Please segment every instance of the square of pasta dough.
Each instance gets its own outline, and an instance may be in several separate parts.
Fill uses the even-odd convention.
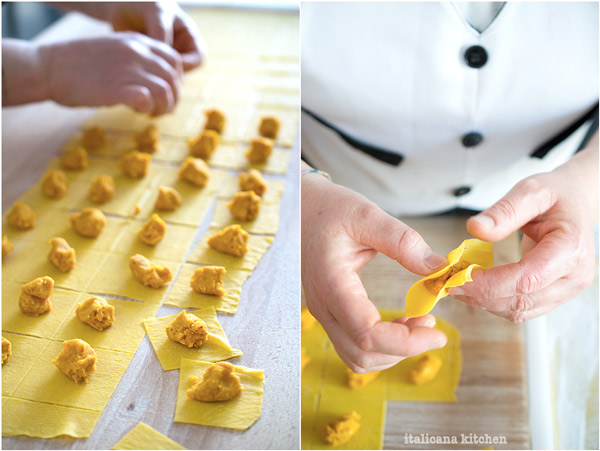
[[[111,449],[114,450],[183,450],[187,449],[144,423],[140,422],[114,445]]]
[[[77,251],[75,247],[77,263],[75,268],[68,272],[62,272],[47,259],[46,252],[33,253],[23,266],[15,271],[14,280],[25,283],[43,276],[48,276],[54,279],[55,286],[61,288],[65,288],[82,292],[86,290],[94,276],[110,254],[89,249]]]
[[[174,421],[180,423],[188,423],[241,430],[246,430],[260,417],[264,387],[264,375],[262,370],[248,368],[235,365],[235,374],[239,377],[243,389],[239,396],[230,400],[221,402],[203,402],[190,399],[185,392],[193,385],[188,379],[193,375],[202,381],[202,376],[211,363],[203,361],[196,361],[182,358],[176,408]]]
[[[304,389],[301,394],[301,450],[311,450],[311,443],[313,438],[311,433],[314,428],[314,426],[317,408],[317,394],[313,392],[305,394]]]
[[[110,327],[102,331],[98,331],[89,325],[82,322],[76,315],[77,303],[73,308],[54,337],[55,340],[65,340],[76,338],[84,340],[94,348],[98,347],[125,352],[135,353],[145,334],[141,321],[145,319],[154,317],[161,305],[107,298],[107,302],[114,307],[114,322]],[[80,298],[81,303],[92,295],[85,294]]]
[[[62,373],[52,362],[62,351],[64,344],[60,341],[52,341],[42,353],[30,371],[18,386],[13,396],[27,400],[78,408],[101,411],[105,406],[128,366],[134,354],[100,348],[95,349],[97,356],[96,369],[87,382],[77,383]]]
[[[116,254],[111,254],[103,263],[89,285],[87,291],[91,293],[106,294],[116,296],[121,296],[149,303],[161,304],[172,282],[166,283],[159,288],[154,288],[145,286],[134,277],[129,268],[129,260],[131,256]],[[151,259],[151,263],[170,267],[174,278],[180,265],[170,261],[155,259]]]
[[[7,397],[11,395],[44,350],[50,342],[48,339],[3,332],[2,336],[11,342],[11,346],[12,354],[6,363],[2,365],[2,395]]]
[[[279,223],[280,203],[261,203],[260,211],[256,219],[252,221],[243,221],[233,218],[227,206],[227,201],[218,199],[215,211],[210,224],[210,228],[222,229],[233,224],[239,224],[245,230],[250,233],[256,234],[275,235],[279,227]]]
[[[30,242],[22,236],[20,236],[15,240],[12,239],[12,235],[8,234],[8,238],[14,248],[9,254],[2,258],[2,273],[3,281],[13,281],[17,279],[17,275],[25,268],[28,260],[34,252],[39,252],[40,243]],[[4,234],[8,231],[4,230]]]
[[[152,213],[157,213],[165,222],[175,223],[193,226],[197,226],[202,223],[217,195],[218,190],[224,179],[225,175],[224,171],[214,170],[210,171],[210,180],[207,185],[202,188],[197,187],[179,179],[178,170],[180,169],[176,167],[165,167],[155,182],[150,195],[145,198],[141,204],[141,212],[139,217],[145,219],[151,216]],[[158,186],[166,186],[171,187],[178,191],[182,199],[182,203],[175,211],[158,211],[154,209],[154,205],[158,196]]]
[[[227,270],[223,280],[226,293],[223,297],[199,293],[193,290],[190,285],[192,273],[200,266],[184,264],[181,269],[177,278],[173,286],[166,299],[165,304],[173,305],[185,308],[202,308],[213,306],[216,311],[233,314],[236,312],[239,303],[242,290],[242,286],[251,274],[251,271],[241,270]]]
[[[21,435],[42,438],[52,438],[60,436],[69,436],[75,438],[82,438],[89,437],[101,415],[101,411],[96,411],[36,402],[20,399],[3,397],[2,414],[3,414],[2,431],[2,436],[14,436]]]
[[[284,191],[286,181],[268,178],[265,181],[267,188],[262,197],[262,203],[279,203]],[[227,176],[223,184],[218,196],[221,199],[231,200],[235,194],[240,191],[239,180],[239,174]]]
[[[22,313],[19,307],[19,299],[21,292],[21,283],[7,281],[3,281],[2,292],[2,329],[9,332],[31,335],[44,338],[52,339],[66,318],[74,305],[81,300],[82,293],[62,290],[55,288],[50,297],[52,307],[51,311],[37,317],[29,316]]]
[[[232,269],[253,271],[269,248],[273,241],[273,237],[266,237],[254,235],[249,236],[248,246],[249,250],[243,257],[239,257],[218,251],[209,247],[207,243],[208,238],[218,232],[221,229],[210,228],[203,239],[189,257],[187,262],[197,263],[207,265],[223,266],[228,270]]]
[[[129,256],[137,254],[141,254],[150,260],[157,259],[174,261],[179,262],[184,261],[196,234],[197,228],[188,226],[175,224],[167,224],[165,235],[162,241],[154,246],[145,243],[137,236],[145,221],[136,221],[130,223],[116,244],[114,250],[115,253],[122,254]]]
[[[266,162],[262,163],[250,163],[245,156],[246,149],[242,146],[236,146],[221,145],[217,149],[209,161],[209,165],[231,169],[246,169],[253,168],[263,172],[282,175],[286,173],[292,156],[292,152],[288,150],[274,148],[272,153]]]
[[[371,450],[382,449],[384,434],[386,407],[386,401],[379,399],[372,399],[368,397],[349,397],[345,398],[325,391],[321,395],[318,405],[313,428],[308,430],[302,430],[302,435],[307,434],[310,441],[310,449],[324,449]],[[360,416],[360,428],[347,443],[337,447],[332,447],[323,440],[323,431],[327,424],[338,419],[350,411],[356,411]]]
[[[232,348],[218,320],[214,307],[213,306],[188,312],[205,321],[209,335],[208,341],[201,348],[190,348],[180,343],[170,340],[166,334],[165,327],[174,320],[177,315],[173,315],[144,320],[143,324],[163,370],[167,371],[180,368],[182,358],[197,359],[202,359],[206,361],[215,362],[242,356],[242,351]]]

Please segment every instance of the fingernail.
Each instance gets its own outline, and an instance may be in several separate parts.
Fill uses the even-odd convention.
[[[424,261],[425,265],[432,269],[435,269],[443,266],[448,263],[446,259],[438,254],[430,250],[424,257]]]
[[[449,294],[452,296],[461,296],[465,294],[464,290],[462,288],[458,287],[454,287],[449,290]]]
[[[489,216],[482,214],[481,214],[474,216],[472,219],[476,221],[482,226],[487,229],[491,229],[495,227],[495,221]]]

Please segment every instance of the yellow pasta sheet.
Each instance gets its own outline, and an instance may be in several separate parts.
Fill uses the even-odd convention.
[[[88,288],[88,292],[92,293],[105,294],[116,296],[121,296],[148,303],[161,304],[171,283],[167,283],[159,288],[154,288],[145,286],[134,277],[129,268],[129,256],[118,254],[111,254],[100,267],[96,275],[91,282]],[[169,267],[174,277],[180,265],[170,261],[155,259],[151,259],[152,263]]]
[[[207,265],[223,266],[228,270],[242,270],[253,271],[259,263],[273,241],[273,237],[267,237],[250,235],[248,243],[249,250],[243,257],[239,257],[224,253],[210,248],[207,244],[207,239],[221,229],[210,228],[203,239],[192,253],[188,259],[189,262]]]
[[[211,169],[210,173],[211,177],[209,182],[205,187],[200,188],[179,179],[178,171],[178,167],[165,167],[156,179],[151,191],[140,203],[141,211],[139,218],[145,219],[151,216],[152,213],[157,213],[166,222],[196,226],[200,225],[203,221],[210,207],[216,198],[219,189],[226,175],[222,170]],[[158,196],[158,186],[164,186],[171,187],[177,190],[181,196],[182,200],[182,204],[174,211],[155,211],[154,205]]]
[[[145,221],[141,220],[135,220],[126,226],[125,230],[116,244],[114,248],[115,253],[131,256],[136,254],[140,254],[151,260],[157,259],[178,262],[184,261],[188,251],[194,239],[197,229],[194,227],[169,223],[166,226],[166,232],[164,237],[161,242],[154,246],[145,243],[137,236]],[[159,213],[162,219],[163,214]]]
[[[11,342],[12,350],[12,355],[6,363],[2,365],[2,396],[11,396],[16,388],[50,342],[51,341],[47,339],[27,336],[4,332],[1,335]]]
[[[240,145],[235,146],[227,145],[220,145],[211,158],[209,162],[211,166],[216,166],[231,169],[246,169],[253,168],[263,172],[282,175],[286,173],[291,159],[292,152],[285,149],[274,148],[272,153],[266,162],[262,163],[249,163],[245,155],[247,147]]]
[[[467,282],[472,281],[471,274],[473,270],[491,268],[493,264],[493,244],[476,239],[467,239],[459,247],[450,252],[447,256],[449,263],[445,268],[418,281],[410,288],[406,296],[406,317],[416,317],[424,315],[431,311],[437,302],[448,294],[449,288],[460,286]]]
[[[75,304],[62,325],[54,337],[54,339],[62,341],[77,338],[84,340],[94,348],[103,348],[131,353],[135,353],[145,334],[144,329],[141,322],[145,319],[153,318],[156,314],[161,305],[108,298],[107,302],[114,307],[114,322],[110,327],[102,331],[98,331],[80,320],[76,314],[77,303]],[[86,294],[81,297],[81,301],[87,299],[92,295]]]
[[[166,299],[165,304],[173,305],[184,308],[204,308],[212,306],[219,312],[234,314],[237,310],[241,295],[242,290],[242,286],[251,275],[251,271],[241,270],[232,270],[228,269],[224,277],[224,284],[226,293],[223,297],[198,293],[191,288],[190,284],[192,274],[199,266],[188,264],[184,264],[181,269],[177,278],[173,286]]]
[[[45,338],[52,339],[71,311],[74,305],[81,301],[82,293],[57,289],[55,288],[50,298],[52,305],[52,310],[45,314],[35,317],[26,315],[22,313],[19,307],[19,300],[22,284],[4,280],[2,288],[2,330],[10,332],[24,334]]]
[[[261,203],[260,211],[256,219],[252,221],[243,221],[233,218],[229,210],[226,205],[227,201],[218,199],[215,211],[210,226],[211,228],[222,229],[233,224],[239,224],[245,230],[250,233],[268,235],[275,235],[279,227],[279,219],[280,207],[279,203]]]
[[[262,197],[262,203],[279,203],[283,194],[285,186],[285,181],[269,178],[265,178],[265,182],[267,186],[267,189]],[[240,191],[239,180],[239,174],[234,175],[229,175],[225,180],[219,193],[219,198],[224,199],[228,201],[232,199],[235,194]]]
[[[187,423],[241,430],[246,430],[260,417],[264,388],[264,375],[262,370],[248,368],[235,365],[235,374],[239,377],[243,389],[239,396],[228,401],[220,402],[205,402],[193,400],[188,397],[185,391],[193,385],[189,380],[192,375],[201,380],[204,373],[211,363],[204,361],[196,361],[182,358],[176,408],[174,422]]]
[[[82,438],[89,437],[101,415],[101,411],[96,411],[30,401],[21,399],[3,397],[2,414],[2,435],[6,437],[20,435],[43,438],[52,438],[62,436],[67,436],[75,438]]]
[[[242,356],[242,351],[232,348],[218,320],[214,307],[213,306],[189,312],[206,322],[209,335],[207,342],[201,348],[190,348],[180,343],[170,340],[166,334],[165,327],[175,319],[176,315],[154,318],[142,322],[163,369],[167,371],[180,368],[182,358],[193,359],[201,359],[205,361],[216,362]]]
[[[117,450],[184,450],[186,449],[174,441],[144,423],[140,422],[110,449]]]
[[[63,345],[61,341],[51,341],[32,368],[15,390],[13,396],[18,398],[45,403],[91,410],[101,411],[105,406],[128,366],[133,354],[99,348],[94,349],[97,355],[96,370],[90,377],[88,383],[77,383],[62,373],[52,362],[62,351]]]

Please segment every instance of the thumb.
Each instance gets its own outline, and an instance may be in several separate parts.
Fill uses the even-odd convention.
[[[382,253],[395,260],[411,272],[423,275],[430,274],[448,263],[444,257],[434,252],[423,239],[420,234],[399,220],[386,213],[378,207],[371,207],[358,223],[359,231],[359,241],[364,244]]]
[[[523,180],[517,184],[500,200],[488,209],[468,219],[467,224],[468,231],[475,237],[483,240],[497,242],[505,238],[551,208],[555,201],[555,197],[550,189],[540,181],[539,177],[534,176]]]
[[[113,103],[124,103],[140,113],[150,113],[154,108],[154,103],[152,95],[147,87],[139,85],[129,85],[124,87],[116,92],[116,101]]]

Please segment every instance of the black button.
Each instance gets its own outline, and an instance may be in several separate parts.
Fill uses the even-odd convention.
[[[483,135],[477,132],[471,132],[466,134],[465,134],[462,139],[462,144],[466,147],[472,147],[476,146],[482,142],[483,140]]]
[[[467,49],[465,53],[465,60],[468,65],[473,68],[479,68],[483,67],[486,63],[488,58],[486,50],[483,47],[475,45],[477,46],[472,46]]]
[[[456,188],[453,193],[455,197],[460,197],[465,195],[469,193],[471,189],[471,188],[467,186],[463,186],[463,187]]]

